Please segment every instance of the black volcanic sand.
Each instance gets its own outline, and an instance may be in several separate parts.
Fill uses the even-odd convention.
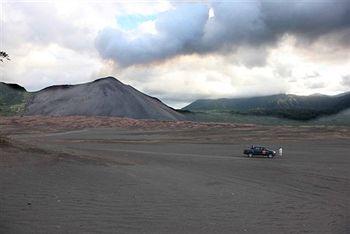
[[[258,131],[254,138],[247,140],[243,131],[223,129],[167,130],[148,130],[109,128],[96,128],[59,132],[37,132],[25,131],[20,134],[18,129],[10,135],[10,142],[0,145],[0,233],[350,233],[350,144],[348,138],[331,135],[320,138],[323,133],[317,132],[314,136],[321,139],[299,138],[297,134],[289,139],[274,139],[273,133],[266,134]],[[260,158],[247,158],[242,155],[242,149],[252,143],[260,143],[274,148],[283,145],[285,156],[272,159]],[[295,133],[286,131],[286,135]]]

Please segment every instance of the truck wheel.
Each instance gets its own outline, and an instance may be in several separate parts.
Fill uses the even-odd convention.
[[[249,157],[251,158],[252,157],[252,153],[249,153],[248,156]]]

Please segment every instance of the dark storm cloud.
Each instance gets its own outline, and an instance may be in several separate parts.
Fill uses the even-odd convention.
[[[259,48],[273,46],[282,35],[289,34],[295,35],[301,44],[307,44],[317,40],[320,36],[332,33],[336,34],[344,30],[348,30],[350,26],[350,1],[302,1],[280,1],[220,2],[201,3],[181,5],[176,5],[175,9],[160,14],[157,18],[155,24],[158,34],[144,34],[131,39],[128,34],[117,29],[107,28],[101,31],[96,39],[96,46],[102,58],[112,59],[123,66],[148,63],[167,59],[180,55],[195,53],[201,54],[206,53],[230,53],[241,47]],[[209,17],[209,11],[213,11],[215,17]],[[260,58],[257,64],[263,64]]]
[[[97,38],[96,43],[97,48],[103,58],[109,58],[114,59],[120,64],[125,66],[135,64],[141,64],[161,60],[191,51],[195,52],[198,41],[203,35],[203,31],[208,15],[208,10],[206,5],[187,5],[185,6],[180,6],[174,10],[168,11],[159,15],[156,22],[156,27],[159,32],[158,35],[147,34],[133,39],[129,39],[127,34],[116,29],[107,28],[100,32]]]

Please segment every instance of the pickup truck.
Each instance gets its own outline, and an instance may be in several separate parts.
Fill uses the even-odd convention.
[[[267,156],[268,158],[272,158],[276,155],[276,151],[265,148],[267,147],[257,146],[252,146],[252,147],[243,151],[243,154],[247,155],[249,157],[253,157],[255,155]]]

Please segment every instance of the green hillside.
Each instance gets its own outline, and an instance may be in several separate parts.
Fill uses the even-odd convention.
[[[202,100],[198,100],[183,108],[185,110],[196,112],[216,113],[221,112],[226,114],[229,112],[233,115],[245,115],[266,116],[270,116],[294,120],[299,120],[304,121],[316,119],[322,116],[326,116],[333,115],[350,108],[350,93],[343,93],[345,94],[333,96],[321,95],[300,96],[283,94],[259,97],[245,98],[221,99],[215,99],[211,100],[207,99]]]
[[[0,83],[0,115],[6,116],[15,115],[19,115],[23,113],[24,111],[25,105],[27,98],[29,98],[31,94],[27,92],[24,88],[16,84],[8,84],[1,82]]]

